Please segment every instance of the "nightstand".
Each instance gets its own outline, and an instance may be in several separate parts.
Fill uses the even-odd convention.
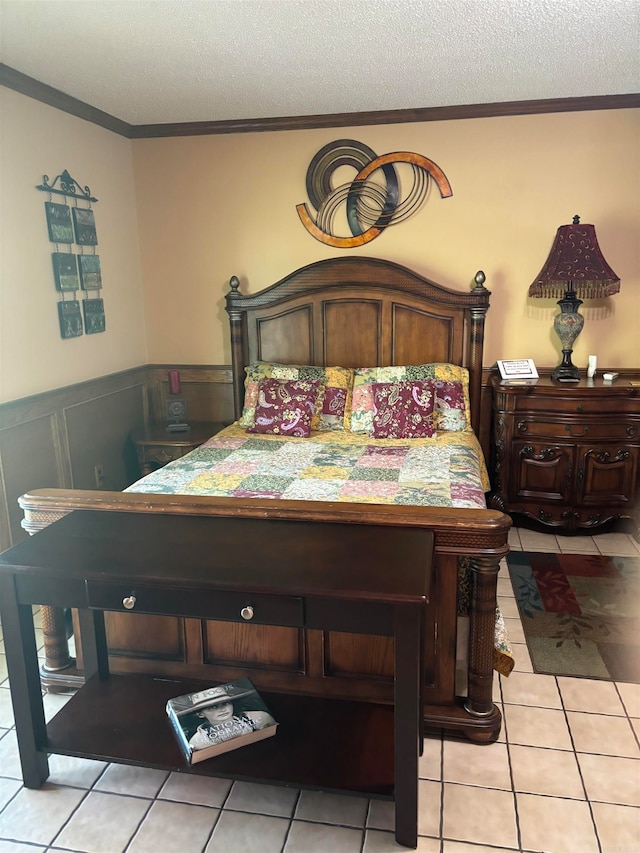
[[[132,434],[132,440],[135,445],[139,464],[142,475],[146,475],[172,461],[181,457],[202,444],[219,431],[225,426],[222,422],[197,422],[190,425],[189,431],[181,432],[169,432],[165,423],[155,423]]]
[[[640,387],[631,384],[638,376],[622,376],[610,384],[599,377],[563,384],[544,376],[532,384],[509,383],[497,377],[492,378],[493,402],[492,474],[493,490],[489,501],[492,507],[508,513],[520,513],[546,525],[572,532],[596,528],[614,519],[631,518],[640,522]]]

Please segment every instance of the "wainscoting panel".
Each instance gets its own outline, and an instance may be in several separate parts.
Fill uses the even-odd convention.
[[[148,368],[147,381],[149,392],[151,419],[160,422],[166,419],[166,403],[173,396],[169,393],[168,378],[168,370],[179,369],[181,387],[180,394],[176,395],[187,403],[187,421],[192,422],[217,422],[230,423],[234,420],[232,373],[229,366],[207,366],[187,367],[176,365],[155,365]]]
[[[25,492],[35,488],[66,487],[71,485],[68,465],[66,461],[65,442],[60,430],[57,415],[51,411],[40,416],[11,427],[0,430],[0,454],[2,458],[3,491],[6,499],[5,511],[10,542],[15,543],[26,536],[20,526],[22,511],[18,505],[17,498]]]
[[[120,492],[139,477],[135,449],[130,438],[131,430],[143,427],[146,392],[144,381],[137,385],[87,400],[63,409],[67,427],[73,487],[79,489],[101,489]],[[101,469],[102,481],[98,483],[96,467]]]
[[[212,421],[233,422],[233,408],[231,371],[227,365],[146,365],[0,405],[0,552],[27,536],[20,526],[22,513],[17,503],[19,496],[33,489],[53,487],[85,489],[97,489],[96,466],[102,470],[103,478],[100,489],[122,490],[140,477],[135,450],[131,438],[133,431],[152,421],[164,422],[168,389],[168,369],[179,369],[181,379],[181,396],[187,401],[189,422]]]

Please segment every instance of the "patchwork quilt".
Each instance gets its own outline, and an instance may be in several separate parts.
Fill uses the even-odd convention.
[[[374,439],[366,435],[343,432],[313,432],[309,439],[249,434],[244,427],[234,424],[185,456],[146,476],[127,489],[132,492],[211,496],[415,505],[467,508],[485,508],[485,493],[489,488],[483,455],[473,432],[439,433],[434,438],[398,439]]]

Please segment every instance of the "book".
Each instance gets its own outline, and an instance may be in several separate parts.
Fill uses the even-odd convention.
[[[193,764],[275,735],[278,724],[249,678],[244,678],[236,681],[169,699],[166,705],[166,711],[187,762]]]

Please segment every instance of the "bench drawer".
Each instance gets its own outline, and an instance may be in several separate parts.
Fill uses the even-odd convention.
[[[87,600],[90,608],[123,612],[174,615],[207,619],[298,627],[304,625],[304,598],[293,596],[250,594],[239,592],[195,589],[180,587],[131,586],[120,583],[113,584],[86,580]]]

